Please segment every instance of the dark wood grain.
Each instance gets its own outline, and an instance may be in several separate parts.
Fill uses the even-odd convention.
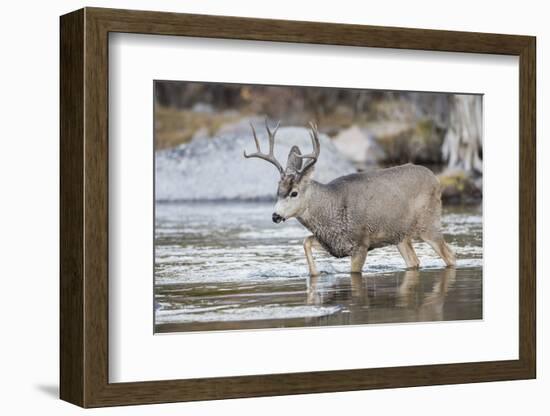
[[[519,351],[520,359],[529,370],[531,377],[536,378],[536,41],[534,37],[523,50],[520,55],[520,98],[519,103],[520,125],[520,141],[519,145],[520,161],[520,185],[519,194],[520,198],[519,217],[520,246],[519,271],[519,308],[520,312],[519,323],[519,334],[520,340]]]
[[[85,372],[83,356],[84,344],[84,315],[83,258],[84,252],[83,203],[84,189],[83,185],[84,91],[84,12],[81,10],[64,17],[60,23],[60,163],[60,398],[79,405],[84,405],[83,379]]]
[[[93,18],[100,21],[104,29],[113,32],[136,33],[163,35],[173,35],[197,37],[321,44],[368,47],[427,50],[514,55],[518,55],[529,42],[530,37],[525,36],[419,29],[311,22],[203,15],[142,11],[129,11],[110,9],[86,8],[87,13],[93,14]]]
[[[310,393],[534,378],[536,373],[535,288],[536,213],[535,208],[535,38],[524,36],[288,21],[89,8],[61,17],[61,353],[61,397],[69,402],[88,407]],[[118,32],[234,39],[460,52],[515,55],[520,57],[520,185],[519,356],[517,360],[283,374],[125,383],[109,383],[108,376],[108,38],[108,32]]]
[[[84,219],[85,241],[84,272],[85,276],[84,286],[86,295],[84,307],[85,316],[84,329],[86,335],[85,352],[84,357],[87,371],[85,375],[85,405],[96,402],[108,381],[108,217],[108,32],[102,28],[102,22],[86,9],[85,58],[87,64],[84,69],[85,87],[85,106],[84,153],[85,166],[84,179],[85,192],[84,201],[85,221]]]

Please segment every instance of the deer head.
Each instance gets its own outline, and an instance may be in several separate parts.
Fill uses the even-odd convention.
[[[290,218],[299,216],[307,209],[309,196],[308,191],[311,176],[320,153],[320,146],[317,127],[314,123],[310,123],[310,133],[313,149],[311,153],[302,155],[298,146],[293,146],[290,150],[288,157],[287,164],[284,170],[282,166],[276,159],[273,152],[274,147],[275,135],[279,127],[279,122],[272,132],[266,119],[266,128],[268,133],[269,145],[269,154],[261,153],[259,142],[253,125],[251,123],[252,133],[257,149],[256,153],[248,154],[244,151],[244,158],[251,158],[256,157],[267,161],[275,166],[278,170],[280,174],[280,178],[277,190],[277,200],[272,217],[273,222],[278,223]]]

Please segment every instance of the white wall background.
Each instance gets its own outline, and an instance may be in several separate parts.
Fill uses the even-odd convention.
[[[269,415],[311,413],[326,415],[345,412],[424,415],[515,414],[543,415],[549,412],[550,364],[544,352],[549,333],[542,330],[549,312],[542,303],[550,297],[544,277],[550,262],[542,257],[550,238],[550,226],[541,213],[549,208],[549,191],[542,192],[550,170],[541,165],[550,162],[550,147],[543,139],[545,103],[550,101],[547,73],[550,69],[546,62],[550,54],[550,33],[545,2],[528,0],[512,2],[497,1],[485,2],[466,0],[444,4],[439,1],[407,1],[361,2],[350,0],[323,2],[298,2],[294,0],[279,0],[271,2],[198,0],[188,1],[71,1],[4,2],[0,17],[1,42],[0,149],[0,182],[2,197],[0,208],[0,279],[0,314],[2,333],[0,345],[0,408],[4,414],[77,414],[83,410],[58,400],[58,161],[59,15],[84,6],[96,6],[303,20],[536,35],[538,44],[537,84],[538,104],[538,307],[539,359],[537,380],[299,396],[146,406],[87,411],[88,414],[183,414],[204,415],[209,414]]]

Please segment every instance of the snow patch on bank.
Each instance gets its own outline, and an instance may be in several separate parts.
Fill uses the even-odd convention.
[[[256,151],[251,132],[244,134],[240,132],[228,132],[212,138],[197,138],[188,143],[175,148],[157,151],[155,155],[155,197],[156,201],[197,200],[228,200],[273,199],[275,195],[279,174],[274,166],[260,159],[244,159],[243,150],[251,153]],[[355,172],[353,165],[342,155],[326,135],[320,134],[321,153],[315,169],[314,179],[323,183],[328,182],[340,176]],[[298,145],[303,153],[309,153],[312,147],[308,129],[300,127],[281,127],[277,134],[275,144],[275,154],[280,163],[285,165],[290,148],[294,145]],[[268,151],[267,135],[260,127],[255,126],[263,153]]]

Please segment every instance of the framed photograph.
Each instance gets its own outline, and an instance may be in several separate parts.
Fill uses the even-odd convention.
[[[536,377],[535,288],[536,213],[535,208],[535,37],[90,8],[61,16],[61,189],[60,398],[83,407],[92,407],[523,379]]]

